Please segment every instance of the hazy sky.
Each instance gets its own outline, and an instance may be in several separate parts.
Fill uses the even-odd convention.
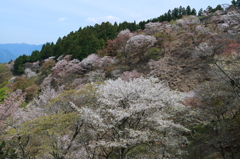
[[[11,43],[43,44],[47,42],[57,42],[58,37],[62,37],[73,31],[77,31],[81,27],[89,25],[93,26],[94,24],[108,21],[112,23],[117,22],[124,22],[122,21],[133,22],[135,19],[137,23],[142,20],[148,20],[160,16],[169,10],[179,6],[195,8],[198,12],[200,8],[206,9],[209,5],[214,8],[219,4],[223,4],[227,3],[230,4],[231,0],[117,0],[119,1],[113,0],[0,0],[0,44]]]

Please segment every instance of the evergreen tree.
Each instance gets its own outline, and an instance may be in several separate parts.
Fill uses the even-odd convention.
[[[143,30],[145,26],[146,22],[144,21],[140,21],[139,24],[140,28]]]
[[[54,55],[53,48],[54,44],[53,43],[49,44],[51,43],[47,43],[44,45],[43,46],[41,50],[41,53],[42,57],[40,58],[45,59],[49,57]]]
[[[191,15],[191,7],[189,6],[187,6],[186,10],[186,14],[189,15]]]
[[[236,6],[236,2],[237,1],[233,0],[231,2],[233,6]]]
[[[174,20],[178,18],[179,16],[178,12],[179,14],[179,9],[178,8],[174,8],[172,11],[172,19]]]
[[[197,13],[196,14],[196,9],[194,7],[191,12],[191,15],[196,15]]]
[[[215,11],[219,10],[223,10],[223,9],[221,5],[217,5],[215,9],[214,8]]]
[[[168,10],[167,17],[166,21],[171,21],[172,17],[172,11],[170,10]]]
[[[14,64],[14,73],[18,75],[25,73],[24,72],[23,64],[26,62],[29,62],[28,56],[24,55],[19,56],[15,61]]]
[[[236,5],[236,7],[240,7],[240,0],[237,0]]]
[[[34,62],[41,59],[41,55],[39,51],[38,50],[34,50],[36,51],[33,51],[30,57],[30,61],[33,62]]]
[[[208,6],[207,9],[210,13],[211,12],[213,11],[213,8],[210,6]]]
[[[187,13],[186,9],[185,8],[184,6],[182,9],[182,15],[186,15]]]
[[[177,19],[182,17],[182,15],[188,15],[195,14],[195,9],[191,10],[190,6],[187,7],[187,11],[184,7],[180,6],[179,8],[174,8],[173,10],[169,10],[165,13],[156,18],[150,19],[146,21],[142,21],[137,24],[136,21],[130,23],[125,21],[122,23],[117,24],[116,21],[113,26],[110,22],[103,22],[101,25],[97,24],[93,26],[87,26],[83,28],[81,27],[75,32],[71,31],[67,36],[59,37],[56,44],[52,43],[47,43],[43,45],[41,51],[33,51],[30,56],[21,56],[17,58],[14,66],[16,75],[23,73],[23,64],[27,62],[33,62],[39,60],[43,60],[51,56],[55,56],[56,58],[62,55],[71,55],[75,58],[81,60],[89,55],[89,54],[94,53],[99,49],[103,48],[106,44],[107,40],[116,38],[116,37],[119,32],[128,28],[132,33],[138,29],[144,30],[146,23],[153,22],[158,22],[169,21]]]
[[[183,14],[183,7],[181,5],[178,10],[178,18],[181,18]]]
[[[198,12],[198,13],[199,18],[202,14],[203,13],[203,9],[201,8]]]
[[[58,57],[62,55],[63,55],[63,48],[64,50],[63,46],[62,42],[63,44],[62,39],[63,38],[59,37],[54,48],[54,56]]]

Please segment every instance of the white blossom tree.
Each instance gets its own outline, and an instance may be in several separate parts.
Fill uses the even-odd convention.
[[[107,80],[104,84],[96,85],[96,93],[93,93],[96,97],[95,105],[79,107],[72,102],[70,102],[70,106],[78,111],[87,128],[89,140],[85,142],[86,150],[88,153],[88,158],[110,158],[115,157],[119,158],[132,157],[137,157],[136,153],[141,156],[162,158],[169,156],[170,158],[181,154],[182,152],[178,147],[182,139],[177,132],[182,131],[188,131],[188,129],[181,125],[173,121],[177,113],[186,111],[187,107],[183,106],[179,101],[183,100],[188,95],[179,92],[170,90],[167,85],[155,78],[151,77],[147,79],[141,77],[125,82],[119,78],[116,80]],[[140,149],[144,149],[144,154],[140,153]]]

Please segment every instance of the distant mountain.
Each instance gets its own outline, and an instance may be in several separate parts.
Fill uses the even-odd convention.
[[[8,63],[10,61],[15,59],[17,57],[11,53],[10,52],[6,50],[0,49],[0,63]]]
[[[38,50],[40,51],[42,47],[42,45],[33,45],[22,43],[20,44],[0,44],[0,63],[6,63],[10,61],[10,60],[14,60],[19,56],[24,54],[27,55],[31,55],[32,51]]]

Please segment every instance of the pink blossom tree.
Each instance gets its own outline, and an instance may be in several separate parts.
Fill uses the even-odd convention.
[[[146,51],[156,43],[157,41],[155,37],[147,35],[138,35],[131,37],[127,42],[125,48],[125,50],[127,57],[128,60],[132,59],[136,59],[136,56],[139,60],[143,60],[144,56],[146,55]]]
[[[19,89],[9,95],[9,97],[5,98],[3,103],[0,103],[0,121],[4,120],[8,117],[12,115],[13,113],[17,111],[19,106],[21,106],[22,103],[25,99],[25,93],[24,95],[20,89]]]
[[[152,22],[145,24],[145,28],[144,31],[147,35],[151,35],[155,33],[163,32],[165,31],[170,32],[172,31],[172,27],[169,23],[168,25],[168,22],[163,22],[159,23],[161,22],[157,22],[153,23]]]

